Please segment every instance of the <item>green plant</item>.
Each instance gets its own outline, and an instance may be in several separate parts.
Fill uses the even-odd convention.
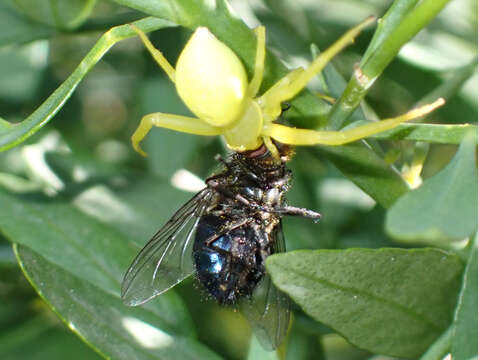
[[[0,232],[15,248],[16,262],[5,239],[0,242],[0,320],[0,343],[6,358],[17,358],[34,348],[50,349],[47,356],[86,358],[88,350],[62,328],[43,306],[32,307],[35,297],[26,285],[19,281],[18,263],[35,289],[72,330],[104,357],[125,359],[162,358],[200,359],[244,357],[249,333],[243,319],[209,301],[197,302],[198,293],[190,280],[142,308],[126,308],[119,299],[121,279],[135,253],[161,224],[190,196],[169,182],[183,168],[203,177],[210,173],[215,153],[224,151],[220,141],[157,130],[144,143],[150,158],[141,160],[130,148],[129,138],[144,112],[165,111],[189,115],[165,77],[150,61],[137,41],[117,42],[137,35],[127,24],[133,22],[146,33],[160,29],[152,40],[169,56],[177,55],[188,35],[187,31],[204,25],[239,56],[251,78],[255,52],[255,35],[224,1],[171,1],[118,0],[108,3],[99,1],[89,17],[92,1],[72,1],[68,18],[51,21],[20,12],[29,2],[4,1],[0,7],[0,44],[7,45],[0,53],[0,113],[13,121],[0,120],[0,149],[9,150],[0,155]],[[395,0],[389,9],[372,7],[373,2],[343,1],[340,13],[334,12],[335,1],[312,4],[263,0],[262,7],[242,6],[267,27],[269,43],[285,60],[311,59],[309,45],[316,42],[324,49],[339,33],[371,12],[383,17],[365,53],[367,32],[353,49],[364,54],[360,62],[361,77],[345,82],[341,73],[329,63],[312,89],[338,99],[332,106],[311,91],[303,91],[293,101],[286,119],[298,127],[335,130],[376,118],[372,106],[382,118],[406,111],[418,98],[422,104],[443,95],[449,103],[426,120],[442,124],[408,123],[376,136],[366,144],[361,141],[344,146],[300,148],[291,166],[296,179],[290,201],[321,211],[325,219],[316,225],[297,219],[287,220],[284,225],[289,252],[270,257],[266,265],[276,285],[296,301],[295,318],[286,346],[277,354],[265,354],[253,340],[249,349],[249,359],[279,356],[295,359],[326,358],[334,349],[346,358],[368,358],[370,353],[409,358],[439,359],[451,351],[455,359],[467,359],[478,355],[474,306],[478,297],[476,247],[478,192],[476,160],[477,127],[465,123],[477,121],[476,95],[459,91],[478,65],[478,58],[464,60],[443,75],[424,54],[412,63],[402,56],[385,69],[408,42],[440,12],[449,0]],[[433,40],[443,32],[466,46],[462,54],[477,52],[474,40],[478,10],[474,2],[453,0],[467,10],[471,28],[461,28],[454,22],[433,23],[419,44],[430,52],[436,50]],[[262,89],[267,89],[288,70],[272,52],[268,52]],[[349,52],[340,57],[337,67],[349,74],[356,55]],[[330,344],[337,332],[355,346],[340,343],[342,351]],[[358,17],[343,24],[353,5]],[[357,108],[367,93],[370,106]],[[39,107],[23,120],[19,118],[40,103]],[[30,42],[49,38],[18,48],[13,44]],[[35,6],[52,6],[53,2],[35,2]],[[421,178],[425,181],[415,191],[411,189]],[[98,30],[105,34],[93,45]],[[355,185],[370,196],[365,198]]]

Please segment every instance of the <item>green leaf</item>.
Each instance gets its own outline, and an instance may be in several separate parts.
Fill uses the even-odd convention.
[[[120,299],[58,267],[25,246],[16,246],[16,254],[24,272],[40,295],[59,315],[70,328],[104,356],[109,358],[130,360],[135,359],[219,359],[219,357],[195,341],[179,334],[174,327],[168,326],[153,313],[144,308],[130,308],[125,306]]]
[[[379,250],[360,249],[338,250],[297,251],[270,256],[267,260],[266,266],[275,284],[285,292],[313,318],[331,327],[356,346],[377,353],[400,357],[415,358],[425,351],[430,344],[448,327],[458,292],[463,265],[457,256],[440,250],[430,249],[409,250],[384,248]]]
[[[305,329],[303,324],[301,324],[300,318],[296,313],[294,317],[294,321],[287,338],[287,353],[286,359],[301,360],[315,359],[318,360],[324,360],[325,358],[323,346],[317,333],[311,329]],[[307,318],[309,322],[317,327],[317,324],[302,314],[302,318]]]
[[[10,101],[16,103],[20,103],[25,102],[32,98],[37,90],[44,72],[46,63],[40,65],[32,62],[31,57],[34,51],[40,59],[43,56],[46,60],[48,44],[44,43],[36,43],[34,47],[27,49],[25,47],[17,51],[3,52],[0,53],[0,77],[2,80],[0,83],[0,98],[4,101]],[[11,124],[0,118],[0,135],[3,129],[11,129]]]
[[[43,104],[24,120],[19,123],[6,125],[4,120],[0,125],[0,151],[8,149],[22,142],[35,133],[42,127],[49,122],[69,98],[81,80],[112,46],[119,41],[129,38],[134,37],[136,34],[129,25],[122,25],[111,29],[102,36],[69,77],[47,98]],[[173,25],[163,20],[152,18],[146,18],[133,23],[146,32]]]
[[[255,336],[251,336],[251,338],[247,360],[279,360],[280,358],[278,354],[278,351],[267,351],[261,346],[259,342]]]
[[[478,317],[476,311],[476,306],[478,302],[478,235],[476,235],[472,245],[471,252],[465,271],[464,278],[454,322],[454,333],[452,341],[452,355],[454,360],[464,360],[475,359],[478,355],[478,343],[476,340],[478,337]]]
[[[478,176],[475,161],[475,142],[474,133],[470,133],[470,136],[465,137],[454,158],[444,169],[427,180],[418,188],[399,199],[387,214],[386,223],[386,231],[393,237],[402,241],[420,241],[435,242],[449,240],[461,240],[472,234],[478,227]]]
[[[119,299],[121,280],[129,265],[141,247],[136,242],[144,244],[148,238],[145,234],[135,237],[126,235],[109,225],[98,221],[82,213],[67,201],[54,200],[32,195],[26,196],[14,196],[0,189],[0,231],[12,242],[28,246],[54,265],[89,283],[107,293]],[[173,290],[147,305],[151,312],[157,315],[158,320],[184,334],[193,334],[192,325],[185,307]],[[115,210],[110,210],[106,207],[100,208],[110,222],[119,212],[130,219],[124,221],[124,227],[130,227],[130,234],[135,228],[130,222],[145,223],[141,215],[119,202],[108,199]],[[95,205],[101,204],[101,195],[97,194]],[[77,201],[88,209],[86,202],[89,198]],[[163,188],[166,193],[168,188]],[[172,195],[175,193],[169,189]]]
[[[15,3],[21,11],[35,21],[62,29],[74,29],[83,23],[90,14],[97,0],[70,0],[66,1],[62,0],[14,0]]]
[[[460,144],[468,132],[473,131],[478,132],[478,126],[470,124],[459,124],[455,125],[441,124],[428,124],[410,123],[400,124],[400,125],[393,129],[373,136],[374,138],[392,140],[404,140],[419,141],[438,144]],[[370,123],[360,121],[359,123],[363,124]],[[474,142],[478,145],[478,139]]]
[[[387,164],[384,159],[379,156],[361,141],[338,147],[322,147],[315,152],[317,159],[321,159],[324,153],[343,174],[349,178],[359,187],[385,208],[390,207],[396,200],[409,191],[409,187],[399,174],[397,170]]]
[[[30,20],[24,16],[15,11],[10,1],[4,0],[0,4],[0,46],[11,44],[18,44],[48,37],[55,33],[55,29],[45,25]]]
[[[147,160],[149,163],[153,174],[161,175],[165,178],[169,178],[178,170],[186,167],[187,161],[192,155],[197,154],[198,144],[203,139],[195,135],[177,132],[165,129],[157,129],[149,134],[142,146],[148,154]],[[167,77],[163,77],[150,80],[146,80],[142,88],[140,88],[142,103],[140,103],[141,114],[146,114],[158,111],[180,115],[191,116],[191,114],[182,102],[177,94],[174,84]]]
[[[54,327],[55,323],[52,319],[44,315],[39,315],[31,319],[18,321],[15,325],[8,328],[1,332],[0,337],[0,341],[2,352],[2,359],[8,360],[23,359],[27,357],[32,360],[68,359],[73,360],[92,359],[102,359],[99,355],[94,352],[79,339],[64,328]],[[28,354],[25,350],[28,349]]]

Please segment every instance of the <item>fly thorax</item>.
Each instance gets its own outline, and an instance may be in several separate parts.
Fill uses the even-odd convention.
[[[244,197],[257,203],[263,201],[263,198],[264,194],[263,190],[257,187],[250,186],[246,186],[241,189],[241,193]]]
[[[268,205],[270,207],[274,207],[281,204],[283,195],[283,193],[279,188],[275,187],[274,187],[272,188],[271,188],[265,192],[262,200],[264,204]]]

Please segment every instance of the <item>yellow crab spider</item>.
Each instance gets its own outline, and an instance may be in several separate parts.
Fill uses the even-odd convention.
[[[154,113],[144,116],[132,137],[132,145],[140,154],[146,155],[138,145],[153,126],[199,135],[223,135],[229,148],[238,152],[257,149],[264,143],[273,156],[278,160],[278,152],[271,139],[289,145],[340,145],[358,140],[392,128],[405,121],[424,115],[443,103],[441,99],[434,103],[411,111],[401,116],[341,131],[320,131],[294,128],[274,123],[281,113],[281,104],[297,95],[316,74],[320,72],[331,59],[357,36],[363,28],[374,22],[375,18],[369,18],[347,32],[337,41],[314,60],[306,69],[300,68],[293,70],[279,80],[262,95],[257,96],[263,78],[265,54],[265,29],[262,25],[255,29],[257,45],[253,77],[249,82],[243,65],[234,52],[218,39],[205,27],[197,28],[187,43],[180,55],[175,69],[151,43],[145,34],[135,26],[131,25],[156,61],[175,85],[180,98],[197,118],[161,113]]]

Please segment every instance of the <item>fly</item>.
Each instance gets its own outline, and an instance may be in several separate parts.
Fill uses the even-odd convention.
[[[266,258],[272,254],[286,251],[280,218],[285,215],[301,216],[319,220],[320,214],[310,210],[286,205],[285,194],[291,186],[291,173],[285,165],[294,152],[288,145],[279,145],[280,163],[271,155],[265,146],[253,151],[234,153],[228,160],[218,159],[223,165],[222,171],[206,180],[206,187],[179,209],[173,216],[153,237],[139,253],[125,275],[122,287],[122,298],[125,304],[132,306],[140,305],[163,293],[194,273],[207,292],[222,305],[238,305],[251,324],[254,331],[264,348],[273,350],[281,344],[287,332],[290,315],[288,298],[273,286],[264,266]]]

